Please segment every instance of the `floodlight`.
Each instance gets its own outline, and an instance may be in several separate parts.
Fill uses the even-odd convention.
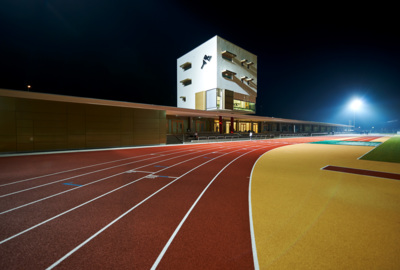
[[[354,99],[350,105],[353,110],[357,110],[361,107],[362,103],[363,102],[359,99],[355,99],[355,101]]]

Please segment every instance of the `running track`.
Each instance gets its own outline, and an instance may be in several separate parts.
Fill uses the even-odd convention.
[[[332,139],[328,137],[314,137],[271,140],[156,147],[116,150],[7,157],[0,157],[0,269],[152,269],[254,269],[249,210],[249,179],[253,166],[259,157],[269,150],[291,144]]]

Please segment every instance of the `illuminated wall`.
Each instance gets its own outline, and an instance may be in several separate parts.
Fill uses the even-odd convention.
[[[245,113],[255,113],[255,108],[257,93],[257,56],[217,36],[216,36],[194,49],[177,60],[177,107],[182,108],[205,110],[233,111]],[[204,92],[204,95],[199,95],[200,92]]]
[[[84,99],[75,98],[81,102],[66,102],[51,100],[35,99],[7,96],[2,96],[0,91],[0,152],[25,152],[51,150],[82,149],[116,147],[162,144],[166,144],[166,111],[91,104]]]

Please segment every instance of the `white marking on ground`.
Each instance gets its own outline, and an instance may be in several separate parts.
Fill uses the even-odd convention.
[[[171,236],[168,241],[159,255],[151,268],[153,270],[155,270],[159,264],[175,237],[178,233],[180,229],[198,202],[210,186],[215,180],[228,166],[241,157],[254,151],[256,150],[252,150],[252,151],[243,154],[237,157],[228,163],[224,168],[220,170],[204,189],[200,195],[198,197],[181,221]]]
[[[116,222],[122,218],[149,199],[167,187],[171,185],[187,174],[196,169],[210,162],[227,154],[227,153],[219,156],[213,159],[208,160],[205,162],[188,171],[179,177],[167,184],[166,185],[150,195],[140,202],[115,219],[104,227],[91,236],[83,242],[77,246],[61,258],[48,267],[47,270],[53,269],[55,267],[67,258],[74,253],[93,239],[112,225]]]

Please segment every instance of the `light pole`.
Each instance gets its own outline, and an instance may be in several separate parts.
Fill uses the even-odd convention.
[[[351,102],[350,106],[353,110],[354,114],[354,119],[353,123],[354,127],[354,131],[355,131],[356,125],[355,126],[355,121],[356,111],[361,107],[362,103],[363,102],[359,99],[356,99]]]

